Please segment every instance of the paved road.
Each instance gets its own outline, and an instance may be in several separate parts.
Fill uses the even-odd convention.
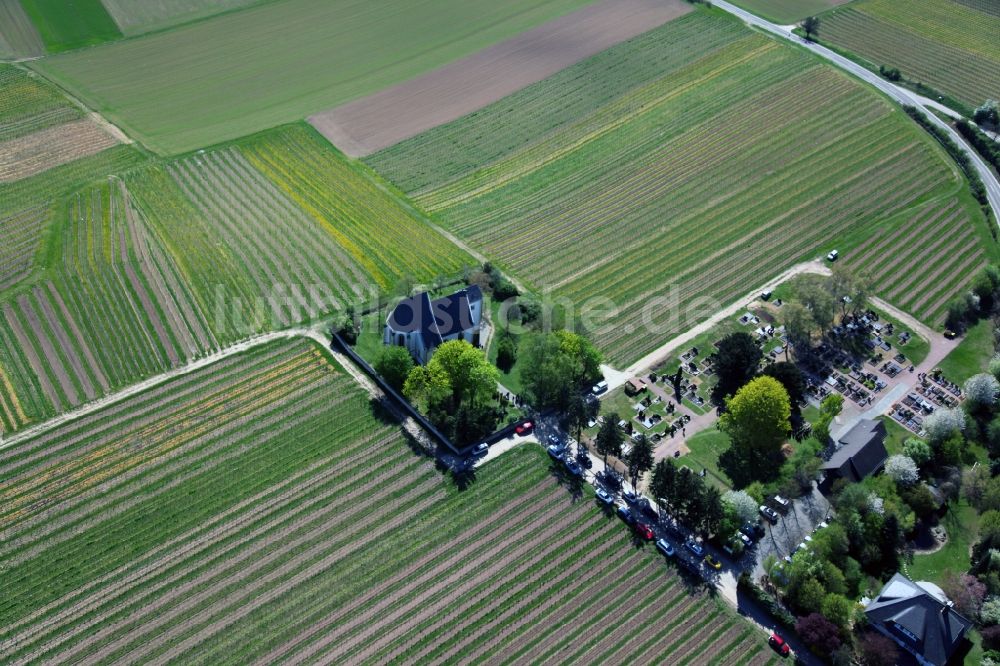
[[[792,33],[793,26],[779,26],[733,5],[725,0],[715,0],[712,5],[740,18],[747,23],[775,35],[795,42],[879,90],[901,104],[915,107],[923,111],[934,124],[947,132],[956,143],[964,148],[972,164],[979,174],[987,190],[988,200],[996,218],[1000,223],[1000,183],[984,160],[970,147],[959,134],[946,123],[942,121],[928,109],[928,100],[896,85],[884,79],[877,74],[819,44],[800,38]]]

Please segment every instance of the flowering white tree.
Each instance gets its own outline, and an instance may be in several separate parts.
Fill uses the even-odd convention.
[[[959,408],[939,408],[924,420],[923,424],[930,440],[934,442],[942,442],[956,433],[963,431],[965,427],[965,415]]]
[[[988,369],[990,374],[991,374],[1000,381],[1000,353],[993,356],[989,363]]]
[[[894,455],[887,459],[885,466],[885,474],[899,484],[908,486],[916,483],[919,477],[917,466],[913,459],[904,455]]]
[[[1000,393],[1000,383],[994,375],[986,373],[982,373],[974,375],[967,380],[964,385],[963,390],[967,400],[974,406],[985,407],[989,407],[995,404]]]
[[[730,491],[725,492],[722,498],[724,502],[732,507],[736,515],[741,522],[752,522],[756,519],[758,508],[757,502],[746,492],[742,490],[738,491]]]
[[[880,515],[884,514],[884,500],[879,496],[873,492],[868,495],[868,506],[869,510]]]

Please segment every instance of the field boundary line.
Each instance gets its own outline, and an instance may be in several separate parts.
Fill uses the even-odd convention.
[[[184,365],[143,380],[114,393],[84,404],[76,409],[65,412],[32,427],[16,432],[12,436],[0,439],[0,451],[82,418],[102,409],[113,405],[171,380],[205,368],[227,358],[279,340],[292,340],[298,338],[307,338],[320,342],[326,349],[327,343],[318,332],[308,329],[295,328],[253,336],[219,351],[194,360]],[[351,366],[345,364],[345,369],[357,379],[356,375]],[[343,360],[335,355],[337,361],[344,365]]]

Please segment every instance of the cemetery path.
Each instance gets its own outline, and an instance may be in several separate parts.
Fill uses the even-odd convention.
[[[602,367],[609,386],[609,391],[623,385],[631,377],[646,375],[652,369],[666,360],[675,351],[683,345],[709,330],[725,319],[747,308],[763,291],[772,290],[778,285],[797,275],[807,273],[825,275],[830,275],[830,269],[819,259],[795,265],[759,288],[747,294],[702,322],[670,340],[645,356],[621,372],[615,371],[607,366]]]

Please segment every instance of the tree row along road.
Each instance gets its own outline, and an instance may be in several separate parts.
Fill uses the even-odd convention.
[[[713,5],[741,19],[748,24],[774,35],[793,41],[863,81],[873,86],[900,104],[914,107],[922,111],[932,123],[946,132],[968,155],[971,163],[979,174],[986,189],[989,204],[999,225],[1000,223],[1000,184],[990,168],[974,149],[969,146],[961,135],[928,109],[929,101],[882,78],[881,76],[821,45],[798,37],[792,32],[793,26],[780,26],[722,0],[713,0]],[[932,104],[936,109],[938,104]]]

